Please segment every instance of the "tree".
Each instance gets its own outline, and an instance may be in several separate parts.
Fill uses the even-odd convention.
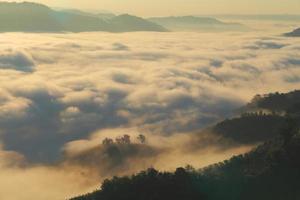
[[[146,142],[146,137],[144,135],[140,134],[137,138],[138,140],[141,144],[145,144]]]
[[[256,94],[258,95],[255,95],[251,102],[254,103],[256,103],[262,99],[262,96],[260,94]]]
[[[286,122],[284,126],[281,130],[280,133],[283,138],[284,143],[285,147],[289,142],[293,136],[297,134],[299,130],[299,128],[297,124],[297,121],[295,119],[288,117],[286,120]]]
[[[185,178],[188,174],[186,170],[184,168],[180,167],[176,169],[175,173],[175,177],[180,178]]]
[[[105,138],[102,142],[103,145],[108,146],[113,144],[114,143],[112,139],[110,138]]]
[[[126,134],[121,137],[116,138],[116,143],[119,144],[130,144],[131,143],[130,136]]]
[[[189,165],[186,165],[184,169],[186,169],[184,170],[190,173],[195,172],[196,172],[196,170],[193,166],[188,164]]]

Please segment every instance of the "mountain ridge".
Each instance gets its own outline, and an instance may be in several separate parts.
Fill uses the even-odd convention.
[[[0,32],[83,32],[94,31],[117,32],[126,32],[145,31],[162,32],[186,30],[189,31],[246,31],[250,29],[239,23],[227,23],[211,17],[184,16],[162,17],[143,18],[127,14],[116,15],[111,13],[93,13],[76,9],[53,9],[45,5],[36,3],[26,2],[19,3],[15,2],[0,2]]]
[[[250,29],[241,24],[237,23],[230,23],[224,22],[214,18],[210,17],[187,16],[171,16],[169,17],[158,17],[148,18],[148,20],[161,25],[167,28],[168,29],[178,31],[178,30],[189,31],[197,30],[208,31],[246,31]]]
[[[78,32],[95,31],[118,32],[145,31],[164,32],[168,30],[165,28],[152,22],[150,22],[145,19],[139,17],[128,15],[121,15],[106,19],[104,19],[99,16],[81,11],[58,11],[54,10],[49,7],[42,4],[27,2],[18,3],[14,2],[0,2],[0,32]],[[122,19],[123,17],[127,19]]]

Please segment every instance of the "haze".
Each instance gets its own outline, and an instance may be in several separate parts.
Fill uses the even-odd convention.
[[[129,13],[142,16],[164,16],[169,15],[214,14],[296,14],[300,12],[300,0],[294,0],[254,0],[250,1],[246,0],[166,0],[162,1],[158,0],[147,1],[133,0],[101,0],[103,1],[95,0],[32,0],[35,2],[46,4],[53,7],[62,7],[95,10],[105,10],[120,13]]]

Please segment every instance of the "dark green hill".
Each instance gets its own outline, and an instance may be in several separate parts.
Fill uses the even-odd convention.
[[[255,144],[260,143],[273,138],[279,134],[279,129],[284,123],[286,116],[292,116],[300,122],[300,90],[296,90],[288,93],[272,93],[264,95],[257,95],[253,98],[251,102],[241,109],[241,115],[237,117],[220,122],[213,126],[205,130],[204,132],[210,132],[216,135],[221,136],[226,140],[230,140],[235,143],[240,144]],[[201,141],[201,134],[203,133],[199,133],[200,139]]]
[[[243,110],[246,111],[261,110],[268,111],[272,113],[276,113],[283,114],[289,113],[291,114],[299,111],[300,109],[300,90],[296,90],[288,93],[277,93],[279,92],[262,95],[256,95],[252,100]]]
[[[296,29],[294,31],[284,34],[285,36],[292,37],[300,37],[300,28]]]
[[[215,134],[219,135],[226,139],[229,139],[239,144],[254,144],[258,143],[263,142],[272,138],[279,134],[278,129],[284,124],[285,118],[281,116],[275,115],[253,114],[244,114],[243,116],[236,118],[225,120],[217,124],[210,129]]]
[[[73,200],[162,200],[170,199],[175,200],[181,200],[185,199],[192,200],[218,200],[222,199],[227,200],[296,200],[300,199],[300,156],[300,137],[299,128],[293,119],[289,119],[280,130],[281,135],[259,146],[252,151],[244,155],[235,156],[229,160],[208,167],[197,171],[189,167],[185,168],[179,168],[173,173],[163,172],[159,172],[154,169],[150,169],[129,177],[115,177],[112,179],[104,181],[100,189],[90,194],[75,198]]]
[[[207,179],[209,190],[205,192],[211,196],[207,199],[242,199],[249,200],[253,199],[260,200],[266,200],[270,199],[275,200],[279,200],[283,199],[288,200],[295,200],[300,198],[300,190],[298,189],[300,185],[299,179],[300,177],[300,140],[299,127],[294,120],[288,120],[280,130],[281,135],[259,146],[251,152],[244,155],[236,156],[229,160],[209,167],[202,170],[202,173]]]
[[[127,32],[128,31],[166,31],[166,29],[158,25],[141,18],[128,15],[122,15],[105,19],[99,16],[76,10],[56,11],[46,6],[41,4],[25,2],[21,3],[16,3],[0,2],[0,32],[72,32],[95,31]]]
[[[131,199],[142,200],[163,200],[167,199],[178,200],[186,199],[191,200],[218,200],[222,199],[229,200],[296,200],[300,199],[300,145],[299,90],[287,93],[274,93],[266,95],[258,95],[242,110],[246,111],[239,117],[221,122],[210,128],[213,133],[240,144],[248,144],[263,143],[250,152],[243,155],[235,156],[230,159],[223,162],[212,165],[202,169],[196,170],[191,167],[183,168],[179,168],[174,172],[160,172],[154,169],[150,169],[131,176],[119,177],[104,181],[100,189],[90,194],[72,199],[73,200],[127,200]]]

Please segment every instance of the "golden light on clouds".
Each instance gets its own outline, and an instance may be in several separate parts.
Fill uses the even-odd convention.
[[[0,192],[0,199],[11,200],[30,200],[34,196],[41,200],[57,200],[91,191],[99,186],[102,179],[114,175],[132,173],[151,166],[164,170],[171,170],[183,165],[192,164],[197,168],[229,158],[233,155],[248,151],[253,146],[225,146],[212,138],[194,146],[194,142],[202,127],[226,117],[228,113],[249,101],[255,94],[273,91],[286,92],[300,87],[299,52],[300,40],[278,36],[277,25],[274,32],[222,33],[184,33],[180,32],[160,33],[124,33],[120,34],[104,33],[53,34],[11,33],[2,34],[0,38],[0,113],[2,142],[0,156],[0,188],[6,192]],[[101,141],[106,137],[115,138],[124,134],[130,135],[134,144],[120,147],[121,154],[108,154]],[[147,136],[147,143],[143,145],[137,143],[136,136],[141,133]]]

